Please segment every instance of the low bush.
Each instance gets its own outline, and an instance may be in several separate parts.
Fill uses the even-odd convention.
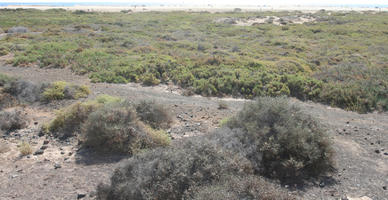
[[[222,178],[221,180],[214,184],[200,187],[195,187],[191,188],[189,193],[185,195],[184,199],[201,200],[234,200],[238,199],[255,200],[296,200],[296,197],[289,194],[283,189],[276,185],[261,177],[253,176],[235,176],[231,175]]]
[[[16,108],[9,111],[1,111],[0,114],[0,129],[6,132],[15,131],[13,130],[21,129],[27,127],[28,123],[28,120],[25,113],[24,114],[24,110],[20,108]]]
[[[107,95],[101,95],[96,97],[96,99],[91,101],[80,103],[82,102],[78,102],[68,107],[58,111],[55,118],[49,123],[46,126],[42,127],[42,133],[53,133],[54,136],[63,139],[73,136],[80,131],[82,123],[84,123],[88,118],[90,113],[91,113],[102,107],[105,104],[115,103],[123,101],[119,97],[115,97]]]
[[[16,79],[5,74],[0,73],[0,87],[6,86],[5,85],[10,83],[11,82],[15,81]]]
[[[5,93],[0,91],[0,110],[7,108],[8,108],[12,107],[18,104],[18,102],[16,98],[11,95],[7,93]]]
[[[28,81],[19,80],[11,82],[4,87],[4,92],[8,93],[13,96],[18,100],[21,102],[33,103],[41,100],[41,95],[44,88],[46,87],[45,84],[38,85]]]
[[[232,129],[240,129],[243,133],[238,135],[239,140],[243,143],[247,152],[247,156],[251,161],[255,167],[256,171],[266,176],[277,178],[281,180],[302,180],[307,177],[314,176],[327,172],[332,167],[332,151],[329,140],[321,126],[313,117],[302,113],[298,107],[289,103],[286,98],[274,98],[264,97],[259,99],[254,103],[249,103],[235,116],[228,120],[226,126]]]
[[[46,88],[44,89],[43,96],[44,100],[49,101],[67,99],[77,99],[87,97],[90,93],[90,89],[86,86],[81,86],[70,84],[66,82],[60,81],[51,84]]]
[[[25,141],[24,141],[20,143],[18,147],[20,152],[22,156],[24,156],[28,155],[32,153],[32,149],[29,143]]]
[[[83,143],[87,146],[92,147],[98,151],[105,152],[110,152],[123,153],[132,155],[144,149],[161,146],[165,146],[169,144],[169,140],[167,134],[163,131],[155,131],[150,128],[148,128],[140,121],[139,121],[135,111],[132,106],[125,102],[121,103],[108,104],[94,112],[90,114],[88,118],[82,126],[85,142]]]
[[[48,131],[54,134],[54,136],[63,139],[73,136],[80,131],[81,125],[83,123],[88,119],[89,114],[96,110],[104,104],[93,101],[89,102],[82,103],[78,102],[68,107],[57,112],[55,119],[50,122],[47,127]]]
[[[177,147],[172,147],[164,149],[158,149],[136,155],[128,160],[124,166],[116,169],[111,179],[111,185],[100,185],[98,189],[98,199],[161,199],[180,200],[193,187],[209,186],[220,181],[220,177],[226,174],[237,174],[251,171],[250,163],[245,159],[234,154],[223,151],[208,141],[200,138],[195,138],[185,142]]]
[[[173,120],[170,114],[164,106],[156,103],[152,101],[141,101],[141,102],[135,105],[136,110],[137,114],[142,121],[148,124],[153,128],[158,129],[164,129],[169,127]]]

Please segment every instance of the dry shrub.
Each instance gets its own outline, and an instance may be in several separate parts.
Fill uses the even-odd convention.
[[[61,139],[65,139],[69,137],[74,136],[76,132],[80,132],[81,124],[86,121],[90,113],[96,110],[104,104],[102,104],[93,101],[89,102],[82,103],[78,102],[68,107],[57,112],[56,116],[54,120],[50,122],[47,128],[49,132],[53,133],[55,137],[57,137]]]
[[[203,138],[195,138],[181,144],[177,147],[173,147],[153,150],[145,153],[136,155],[130,159],[121,167],[115,170],[114,174],[111,179],[111,185],[100,185],[98,188],[98,199],[160,199],[179,200],[183,199],[184,194],[194,187],[209,186],[219,181],[222,176],[226,174],[237,174],[246,172],[249,173],[252,171],[249,161],[239,155],[224,151]]]
[[[24,111],[22,108],[17,108],[9,111],[1,111],[0,114],[0,129],[7,132],[12,131],[19,129],[21,129],[27,127],[28,123],[28,120]]]
[[[148,128],[140,121],[139,121],[135,111],[132,106],[125,102],[119,103],[108,104],[94,112],[90,114],[88,118],[82,126],[84,135],[85,133],[85,140],[84,144],[87,146],[92,147],[98,151],[105,152],[110,152],[123,153],[132,155],[144,149],[161,146],[165,146],[169,144],[169,140],[167,134],[162,131],[155,131],[150,128]]]
[[[0,91],[0,109],[3,109],[12,107],[17,105],[18,103],[17,99],[11,95],[7,93],[4,93]]]
[[[22,156],[30,155],[32,153],[32,149],[29,143],[25,141],[24,141],[20,143],[18,147],[20,152]]]
[[[289,194],[283,189],[279,186],[261,177],[253,176],[236,176],[233,175],[229,176],[224,176],[221,180],[214,184],[200,187],[196,187],[192,188],[190,192],[185,195],[185,199],[200,200],[235,200],[239,199],[250,200],[296,200],[296,197]]]
[[[141,101],[141,102],[135,105],[137,114],[143,122],[147,123],[148,124],[153,128],[158,129],[164,128],[168,128],[172,122],[173,121],[171,116],[167,109],[162,105],[156,103],[152,101]]]
[[[40,101],[41,97],[42,90],[47,86],[43,85],[37,85],[31,82],[27,81],[18,80],[16,81],[10,82],[9,84],[5,85],[4,90],[4,92],[8,93],[13,96],[17,99],[22,102],[26,102],[31,103],[35,102]]]
[[[244,146],[243,151],[251,161],[255,167],[256,171],[266,176],[277,178],[281,180],[301,180],[304,178],[321,174],[331,169],[333,152],[327,136],[316,119],[301,112],[299,108],[289,103],[286,98],[272,98],[264,97],[259,99],[254,103],[249,103],[235,116],[228,120],[226,126],[232,129],[239,129],[242,133],[236,136]]]
[[[56,137],[63,139],[74,136],[76,132],[80,132],[81,125],[88,119],[90,113],[94,112],[105,104],[113,103],[116,102],[120,102],[121,100],[120,98],[107,95],[100,95],[94,100],[82,103],[78,102],[68,107],[58,111],[55,118],[46,126],[42,126],[42,132],[45,133],[51,132]]]

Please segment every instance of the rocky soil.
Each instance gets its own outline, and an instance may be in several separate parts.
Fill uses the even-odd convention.
[[[96,155],[86,149],[80,149],[76,139],[61,142],[49,137],[39,135],[39,126],[53,118],[55,110],[70,104],[75,101],[62,101],[54,103],[30,105],[24,110],[31,120],[27,128],[4,135],[0,138],[0,199],[94,199],[96,186],[102,181],[107,182],[114,168],[126,157],[107,155]],[[388,113],[380,113],[360,114],[309,102],[303,102],[290,98],[295,103],[300,104],[304,111],[316,117],[325,125],[332,140],[336,153],[336,173],[298,189],[289,189],[299,195],[301,199],[337,199],[368,198],[376,200],[384,200],[388,198]],[[219,126],[220,120],[239,111],[247,100],[227,98],[209,98],[198,96],[183,96],[180,89],[172,85],[163,85],[152,87],[144,87],[138,84],[119,84],[91,83],[87,77],[75,75],[66,69],[41,69],[37,67],[13,67],[2,63],[0,67],[0,72],[34,82],[49,82],[61,80],[90,86],[92,93],[87,99],[91,99],[100,94],[106,94],[118,96],[134,101],[145,100],[153,100],[168,107],[174,115],[174,124],[169,131],[175,142],[194,135],[207,134]],[[32,146],[34,155],[21,157],[17,145],[24,140],[29,141]],[[220,102],[224,102],[228,109],[218,109]],[[293,188],[292,186],[285,185],[284,187]]]

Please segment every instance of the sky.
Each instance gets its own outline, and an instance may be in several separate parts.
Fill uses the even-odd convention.
[[[76,1],[72,0],[60,0],[56,1],[44,0],[0,0],[2,4],[3,3],[7,3],[18,2],[16,3],[25,2],[37,2],[41,3],[48,2],[70,2],[74,3],[85,2],[114,2],[114,3],[118,2],[131,3],[129,2],[143,3],[141,2],[148,3],[173,4],[204,4],[204,5],[208,4],[231,5],[356,5],[354,4],[375,5],[388,5],[388,0],[314,0],[316,1],[310,0],[236,0],[190,0],[136,0],[132,1],[124,0],[80,0]]]

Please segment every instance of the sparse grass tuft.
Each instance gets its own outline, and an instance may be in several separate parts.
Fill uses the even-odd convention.
[[[18,147],[20,152],[22,156],[30,155],[32,153],[32,149],[29,143],[25,141],[24,141],[20,143]]]

